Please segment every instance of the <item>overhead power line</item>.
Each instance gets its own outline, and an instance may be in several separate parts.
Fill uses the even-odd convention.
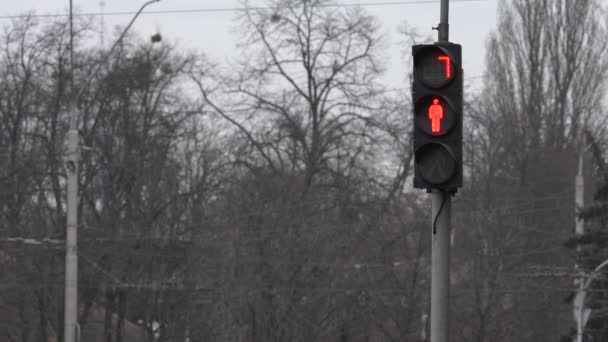
[[[211,8],[189,9],[163,10],[142,12],[142,14],[173,14],[196,13],[229,12],[235,12],[249,10],[262,10],[275,9],[275,7],[234,7],[230,8]],[[396,6],[420,4],[424,4],[439,3],[439,0],[414,0],[410,1],[376,2],[333,4],[318,5],[318,7],[353,7],[362,6],[366,7],[377,6]],[[0,16],[1,19],[37,18],[69,17],[69,13],[54,14],[49,13],[45,14],[28,14],[6,15]],[[127,12],[92,12],[76,14],[73,16],[113,16],[132,15],[136,13],[129,11]],[[488,0],[452,0],[452,2],[485,2]]]

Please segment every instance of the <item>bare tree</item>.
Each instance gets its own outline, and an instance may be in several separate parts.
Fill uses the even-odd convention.
[[[169,44],[140,43],[137,35],[130,36],[78,99],[78,119],[83,146],[80,182],[80,322],[84,339],[105,342],[211,340],[292,341],[415,341],[421,328],[417,323],[427,304],[421,293],[426,281],[424,261],[428,253],[424,230],[426,218],[418,215],[420,203],[402,190],[410,171],[409,123],[403,116],[409,106],[380,85],[382,41],[376,20],[360,8],[332,7],[330,1],[280,1],[272,4],[276,11],[249,9],[238,20],[245,44],[238,49],[246,58],[227,72],[212,73],[208,59],[180,52]],[[0,265],[10,270],[0,274],[0,280],[11,287],[0,295],[1,332],[20,342],[61,339],[62,249],[49,242],[46,248],[17,249],[13,237],[55,242],[63,238],[65,201],[62,191],[65,176],[61,161],[63,135],[68,124],[63,108],[73,94],[68,90],[67,37],[65,22],[39,28],[30,22],[18,23],[5,35],[6,49],[0,57],[0,72],[7,80],[0,88],[0,180],[2,184],[0,208]],[[75,89],[80,89],[105,51],[79,44],[89,28],[82,22],[76,38]]]
[[[572,146],[580,139],[582,130],[588,127],[593,130],[603,130],[605,125],[601,104],[605,91],[604,79],[607,72],[607,45],[602,38],[606,32],[599,15],[601,11],[598,2],[591,0],[563,1],[539,1],[516,1],[511,5],[503,4],[498,31],[489,40],[488,47],[486,87],[481,98],[483,118],[478,121],[497,145],[510,147],[504,153],[507,169],[512,157],[519,158],[511,164],[521,170],[524,161],[534,152],[546,147],[561,148]]]
[[[60,161],[62,150],[60,141],[56,138],[62,136],[64,128],[61,124],[61,103],[66,91],[66,53],[64,39],[67,25],[60,23],[41,25],[31,18],[15,21],[4,29],[2,36],[3,48],[0,53],[0,72],[3,78],[0,105],[0,189],[0,234],[3,239],[3,253],[9,274],[2,274],[12,280],[2,295],[8,306],[6,321],[14,324],[3,325],[1,334],[16,341],[47,340],[57,336],[60,323],[57,318],[60,309],[59,296],[54,295],[61,272],[61,253],[48,244],[40,241],[55,240],[62,238],[63,198],[60,185],[63,172]],[[35,245],[24,248],[32,240]]]
[[[466,154],[471,186],[463,190],[460,205],[465,212],[458,220],[464,229],[460,230],[460,251],[455,253],[462,266],[457,272],[460,279],[458,305],[454,310],[467,312],[454,328],[463,334],[462,339],[471,341],[498,340],[555,340],[568,329],[570,305],[563,301],[573,285],[566,272],[571,269],[571,261],[562,245],[572,229],[574,214],[573,180],[575,167],[575,150],[585,129],[602,133],[605,129],[602,101],[605,95],[605,78],[608,66],[607,44],[600,37],[607,35],[598,1],[571,1],[517,0],[501,5],[498,29],[488,40],[487,67],[483,91],[467,107],[469,133]],[[554,326],[564,326],[559,332]]]
[[[402,324],[401,314],[410,309],[414,312],[419,309],[413,299],[401,300],[408,287],[399,288],[415,268],[395,271],[393,262],[396,249],[389,236],[416,248],[418,241],[403,237],[412,227],[402,230],[394,229],[404,221],[384,217],[393,214],[394,202],[399,199],[411,160],[406,121],[401,119],[405,105],[393,100],[378,81],[382,71],[380,56],[382,44],[375,19],[360,8],[335,8],[330,1],[276,1],[267,6],[274,10],[254,9],[246,10],[239,19],[244,59],[234,75],[218,77],[215,84],[195,76],[203,96],[215,113],[228,122],[239,139],[234,166],[243,166],[243,175],[231,194],[228,221],[235,231],[235,284],[247,284],[235,306],[237,323],[247,328],[241,332],[253,341],[318,340],[335,336],[345,340],[383,335],[398,339],[411,333],[411,323]],[[381,278],[391,279],[388,294],[376,280]],[[404,312],[394,305],[394,301],[410,305]],[[385,264],[372,272],[365,263]],[[412,291],[420,284],[414,279]]]

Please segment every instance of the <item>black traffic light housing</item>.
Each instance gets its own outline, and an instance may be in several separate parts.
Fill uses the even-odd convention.
[[[457,188],[462,186],[463,171],[462,166],[463,106],[463,75],[461,45],[445,42],[438,42],[433,44],[414,45],[412,49],[414,66],[412,89],[414,116],[414,151],[415,155],[414,170],[414,187],[423,189],[456,192]]]

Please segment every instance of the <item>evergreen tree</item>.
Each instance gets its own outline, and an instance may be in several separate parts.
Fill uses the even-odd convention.
[[[597,181],[596,189],[591,203],[578,211],[579,218],[585,221],[585,233],[570,240],[565,244],[576,252],[576,258],[581,272],[588,275],[592,280],[587,291],[585,306],[593,310],[584,330],[585,334],[585,341],[608,341],[608,292],[608,276],[605,269],[600,270],[596,275],[594,271],[600,264],[608,259],[608,172],[601,148],[597,142],[588,135],[594,159],[594,177]]]

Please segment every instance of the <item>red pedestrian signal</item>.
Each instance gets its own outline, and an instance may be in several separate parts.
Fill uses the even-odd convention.
[[[415,103],[415,123],[418,129],[431,136],[441,136],[449,133],[457,122],[456,113],[449,103],[442,98],[441,97],[429,95],[421,98]]]
[[[428,117],[431,122],[431,129],[432,133],[440,133],[441,131],[441,120],[443,117],[443,107],[439,104],[439,100],[438,99],[434,99],[432,104],[429,108],[428,113]]]
[[[414,68],[414,76],[412,86],[412,91],[414,107],[414,147],[415,151],[414,172],[414,187],[428,190],[435,189],[451,192],[455,192],[458,187],[462,186],[462,134],[463,102],[462,98],[463,82],[461,63],[461,45],[443,42],[439,43],[413,46]]]

